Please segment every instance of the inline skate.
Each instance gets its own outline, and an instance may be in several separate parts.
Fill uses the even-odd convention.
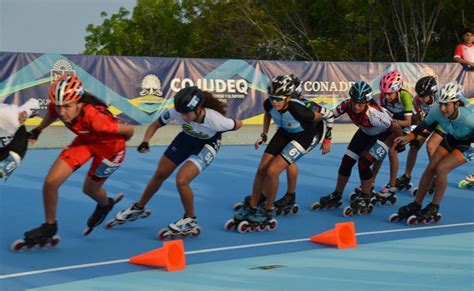
[[[372,203],[373,199],[371,196],[371,194],[361,193],[361,195],[357,197],[351,202],[349,206],[345,207],[343,211],[343,215],[344,217],[348,217],[356,214],[358,215],[362,215],[373,212],[374,205]]]
[[[398,177],[396,181],[396,185],[397,191],[401,191],[410,190],[413,186],[413,184],[411,182],[411,177],[407,177],[404,173],[402,176]]]
[[[60,241],[60,236],[56,235],[57,231],[57,224],[47,224],[45,223],[40,226],[24,233],[24,238],[16,240],[11,246],[12,251],[18,251],[25,247],[29,249],[36,247],[40,249],[45,246],[52,247],[56,246]]]
[[[413,215],[415,215],[420,212],[421,212],[421,206],[414,201],[404,206],[400,207],[397,213],[394,213],[389,216],[389,222],[394,223],[399,221],[406,220]]]
[[[350,202],[354,200],[356,198],[361,195],[362,191],[362,187],[360,184],[358,187],[354,188],[354,191],[350,193],[348,197]],[[372,198],[373,197],[375,197],[374,185],[372,185],[370,190]]]
[[[282,215],[286,215],[291,214],[289,213],[296,214],[299,210],[299,205],[295,203],[295,194],[292,194],[286,193],[282,198],[274,202],[274,205],[276,216]]]
[[[322,209],[320,210],[328,209],[337,208],[341,206],[342,204],[342,193],[340,193],[336,191],[334,191],[328,195],[324,196],[321,197],[319,201],[315,202],[311,205],[311,209],[313,210]]]
[[[383,206],[384,205],[388,202],[390,202],[392,206],[393,205],[397,202],[397,198],[396,193],[397,188],[388,184],[378,192],[376,192],[373,201],[372,201],[375,206],[378,203]]]
[[[439,211],[439,206],[431,203],[419,212],[415,213],[415,214],[408,217],[407,222],[408,225],[425,224],[436,223],[440,221],[442,217],[442,215]]]
[[[233,219],[228,220],[225,224],[225,229],[228,230],[236,229],[240,233],[260,231],[261,232],[267,230],[271,231],[275,229],[278,224],[277,220],[273,218],[274,214],[275,214],[273,209],[271,210],[259,209],[248,207],[244,207],[240,212],[235,215]]]
[[[159,240],[172,239],[181,238],[185,238],[189,236],[196,237],[201,234],[201,228],[197,223],[197,219],[189,217],[184,216],[184,217],[180,219],[173,223],[169,224],[167,228],[162,229],[157,233],[157,237]]]
[[[235,204],[234,203],[233,210],[236,211],[237,211],[243,208],[244,207],[248,207],[250,204],[251,195],[246,195],[248,196],[245,196],[244,200]],[[258,202],[257,207],[263,207],[266,201],[266,196],[262,194],[261,194]]]
[[[93,230],[95,227],[99,225],[104,221],[108,214],[113,208],[115,204],[121,201],[124,196],[122,193],[118,194],[113,198],[109,197],[108,198],[108,204],[105,206],[100,206],[98,203],[94,211],[87,221],[87,226],[84,231],[83,234],[85,236],[89,235]]]
[[[466,178],[460,181],[458,185],[460,189],[469,188],[470,188],[474,186],[474,174],[469,174],[471,175],[466,176]]]
[[[147,209],[141,208],[141,209],[136,206],[136,202],[130,207],[122,210],[117,213],[114,219],[110,220],[106,223],[105,227],[109,229],[116,225],[119,225],[124,224],[128,222],[132,222],[138,220],[136,219],[145,218],[151,215],[151,211]]]

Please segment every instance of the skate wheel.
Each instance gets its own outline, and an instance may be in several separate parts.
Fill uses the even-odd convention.
[[[407,222],[406,220],[407,225],[414,225],[418,224],[417,217],[416,215],[410,215],[412,216],[408,217]]]
[[[114,225],[119,224],[115,219],[111,219],[113,220],[109,220],[105,225],[106,230],[107,229],[111,229]]]
[[[408,184],[406,189],[409,190],[414,186],[412,185],[414,184],[410,183]]]
[[[267,227],[267,225],[265,224],[259,224],[257,228],[258,231],[261,232],[265,231]]]
[[[394,197],[391,197],[390,201],[391,205],[395,205],[398,199],[396,195],[392,196]]]
[[[243,221],[239,223],[237,227],[237,231],[240,233],[244,233],[248,231],[249,226],[249,222],[245,221]]]
[[[398,213],[394,213],[390,215],[388,219],[390,221],[388,222],[395,223],[397,222],[400,221],[400,217]]]
[[[243,207],[244,203],[243,202],[239,202],[235,204],[234,203],[233,209],[234,211],[238,211],[239,210]]]
[[[435,217],[434,218],[434,223],[436,223],[440,221],[442,217],[442,214],[441,213],[437,213]]]
[[[458,187],[462,189],[466,188],[467,184],[467,181],[465,180],[461,180],[458,185]]]
[[[298,205],[294,205],[293,209],[292,207],[292,212],[293,214],[297,214],[299,210],[299,206]]]
[[[371,213],[373,211],[374,207],[371,203],[368,207],[367,212],[367,213]]]
[[[86,227],[83,232],[83,236],[87,236],[93,231],[93,227]]]
[[[344,208],[343,212],[343,216],[346,217],[352,216],[354,212],[353,213],[353,209],[349,206],[348,206]]]
[[[199,236],[201,233],[201,228],[199,227],[197,227],[192,231],[191,236],[195,238]]]
[[[247,230],[249,232],[256,232],[258,227],[258,225],[252,224],[251,223]]]
[[[52,248],[53,247],[54,247],[59,244],[60,240],[60,236],[58,235],[54,235],[56,236],[53,236],[51,241],[48,245],[48,247]]]
[[[15,241],[14,241],[11,246],[11,250],[16,252],[17,251],[21,250],[24,246],[26,246],[25,240],[23,239],[19,239]]]
[[[273,231],[277,227],[278,223],[276,219],[272,219],[272,221],[271,219],[266,227],[269,231]]]
[[[230,219],[225,223],[224,228],[229,231],[233,229],[235,227],[235,223],[234,219]]]
[[[357,194],[356,192],[351,192],[348,197],[349,197],[349,201],[351,202],[356,198]]]
[[[160,240],[164,240],[171,236],[171,231],[167,228],[160,230],[157,235],[157,239]]]
[[[411,193],[413,197],[415,197],[417,193],[418,189],[419,188],[414,188]]]
[[[318,201],[319,202],[314,202],[311,206],[311,210],[316,210],[321,208],[320,202]]]

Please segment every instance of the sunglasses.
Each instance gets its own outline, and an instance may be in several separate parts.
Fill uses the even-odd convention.
[[[285,100],[287,98],[284,96],[275,96],[269,95],[269,99],[272,101],[280,102]]]

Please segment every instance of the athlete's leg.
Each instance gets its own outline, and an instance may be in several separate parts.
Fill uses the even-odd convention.
[[[50,169],[48,174],[45,179],[43,186],[43,199],[45,214],[46,223],[50,224],[54,224],[56,221],[57,201],[58,197],[58,189],[67,179],[74,171],[69,164],[60,157],[58,157]]]
[[[454,169],[462,165],[466,162],[462,153],[458,150],[454,149],[451,153],[444,157],[437,165],[435,172],[436,176],[435,181],[435,191],[432,203],[436,205],[440,205],[441,201],[443,198],[447,185],[447,177],[450,172]]]
[[[200,171],[196,164],[188,160],[183,165],[178,171],[176,177],[176,183],[177,187],[185,212],[185,216],[193,218],[195,217],[194,206],[194,197],[193,192],[190,186],[190,182],[196,177],[200,174]]]
[[[160,160],[158,165],[153,175],[148,182],[148,183],[139,200],[136,204],[140,208],[144,207],[153,196],[160,188],[162,184],[173,172],[176,168],[178,166],[167,157],[168,156],[163,155]]]

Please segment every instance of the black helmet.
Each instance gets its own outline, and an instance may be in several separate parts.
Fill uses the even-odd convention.
[[[301,82],[298,77],[296,77],[292,74],[288,75],[283,75],[277,76],[272,79],[270,84],[268,87],[267,91],[269,95],[280,96],[284,96],[299,97],[302,92],[302,86]]]
[[[415,90],[417,94],[421,97],[432,96],[434,96],[437,90],[437,82],[434,76],[425,76],[418,80],[415,86]]]
[[[190,112],[195,111],[197,107],[203,104],[205,100],[205,96],[201,93],[203,92],[197,87],[193,86],[183,88],[178,92],[176,94],[174,98],[174,106],[176,111],[180,113],[186,113]]]
[[[352,101],[356,103],[366,103],[372,99],[372,90],[369,84],[364,81],[359,81],[354,84],[351,87],[349,91],[349,95]]]

